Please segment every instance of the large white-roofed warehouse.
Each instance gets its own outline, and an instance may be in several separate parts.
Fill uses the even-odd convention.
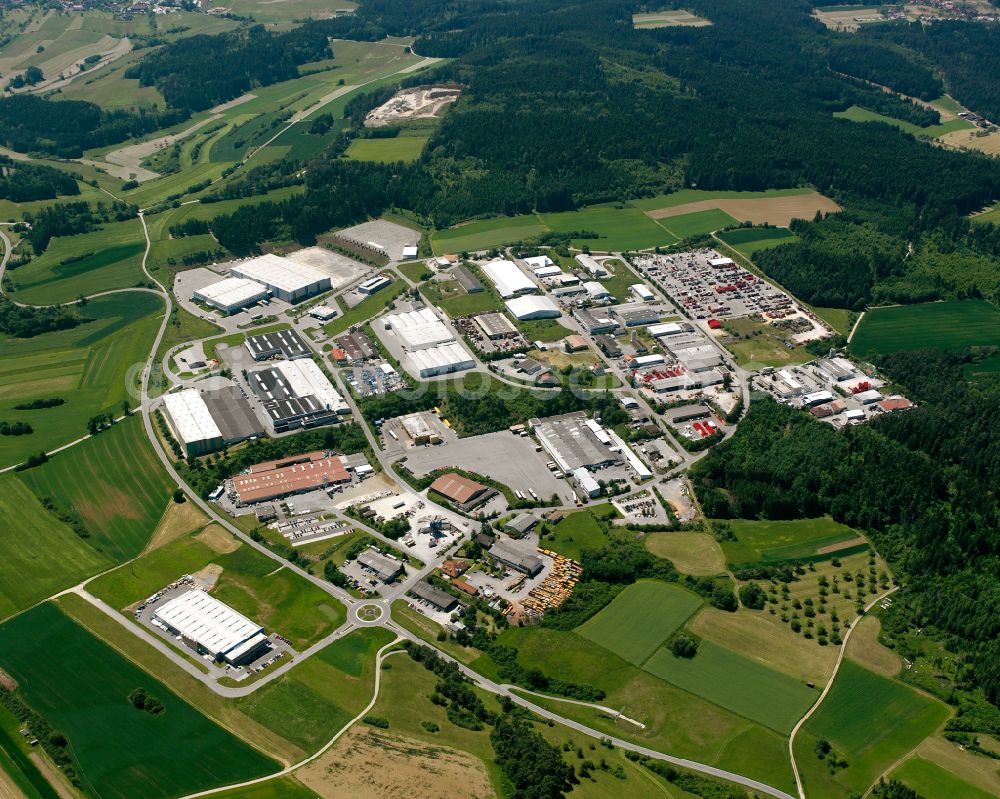
[[[483,273],[494,283],[500,296],[505,299],[518,296],[522,294],[537,292],[538,288],[537,284],[532,280],[513,262],[504,260],[498,260],[486,264],[482,268]]]
[[[200,393],[195,389],[189,389],[165,395],[163,401],[165,416],[172,433],[189,457],[206,454],[222,447],[224,442],[222,433]]]
[[[331,288],[330,276],[315,268],[299,262],[272,254],[267,254],[242,262],[234,263],[228,268],[232,275],[261,283],[269,289],[274,297],[289,303],[295,303]]]
[[[436,346],[442,344],[455,341],[455,335],[435,314],[429,307],[418,310],[398,313],[387,316],[384,320],[385,329],[393,331],[409,352]]]
[[[216,309],[226,314],[232,314],[266,299],[270,295],[267,287],[259,282],[238,277],[230,277],[204,287],[193,292],[192,299]]]
[[[154,611],[153,619],[182,641],[188,647],[215,660],[237,665],[253,660],[269,647],[268,638],[262,627],[200,589],[192,589],[166,602]]]
[[[545,318],[555,318],[562,315],[559,307],[549,296],[524,296],[510,300],[505,303],[508,310],[517,320],[527,320]]]

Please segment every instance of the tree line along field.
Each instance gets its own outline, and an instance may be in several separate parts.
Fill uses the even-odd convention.
[[[115,653],[111,648],[78,626],[53,605],[47,603],[0,626],[0,665],[18,682],[18,692],[37,713],[66,735],[81,780],[88,791],[108,799],[133,799],[137,796],[164,799],[231,782],[262,776],[278,769],[277,763],[222,729],[156,679]],[[134,707],[128,699],[129,692],[141,687],[164,704],[165,712],[155,716]]]
[[[145,361],[158,324],[157,314],[162,313],[163,301],[152,293],[135,292],[96,298],[75,311],[90,321],[71,329],[45,333],[31,338],[0,337],[0,420],[28,422],[35,431],[30,435],[0,437],[0,465],[7,466],[23,461],[28,455],[50,450],[87,434],[87,420],[97,413],[110,412],[119,416],[123,399],[132,401],[127,380],[130,370]],[[14,407],[36,399],[64,398],[64,405],[36,410],[18,410]]]
[[[985,300],[962,300],[877,308],[867,311],[850,342],[851,351],[862,357],[870,353],[881,354],[907,350],[930,348],[959,351],[971,346],[1000,346],[1000,309]]]
[[[720,232],[717,237],[745,258],[750,259],[755,252],[798,241],[799,239],[796,235],[786,228],[770,227],[772,228],[743,228]]]
[[[957,118],[935,125],[920,127],[912,123],[897,119],[857,106],[852,106],[844,111],[832,113],[834,117],[861,123],[875,122],[894,126],[907,133],[920,137],[938,138],[952,132],[970,129],[974,126],[965,119]]]

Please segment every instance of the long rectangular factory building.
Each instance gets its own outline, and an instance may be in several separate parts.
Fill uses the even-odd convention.
[[[224,603],[200,589],[192,589],[166,602],[155,610],[153,618],[190,648],[200,654],[206,654],[214,660],[221,661],[237,666],[256,659],[269,648],[269,642],[263,628]]]
[[[228,269],[233,276],[255,281],[266,286],[274,297],[293,304],[330,289],[331,281],[330,276],[315,268],[299,262],[272,254],[266,254],[249,260],[232,264]]]
[[[341,414],[349,413],[350,408],[319,367],[310,359],[300,359],[292,361],[279,361],[269,368],[248,373],[248,382],[252,390],[262,400],[264,409],[277,433],[298,427],[307,428],[335,422]]]
[[[323,452],[312,452],[304,455],[254,465],[247,473],[235,476],[232,480],[238,504],[245,505],[274,500],[300,493],[350,482],[350,471],[358,468],[354,460],[341,456],[328,456]],[[366,458],[359,466],[367,466]]]
[[[529,293],[537,292],[538,287],[515,263],[505,260],[497,260],[483,266],[482,271],[495,285],[501,297],[507,299]]]

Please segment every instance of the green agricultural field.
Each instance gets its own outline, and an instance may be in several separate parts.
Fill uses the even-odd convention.
[[[814,189],[808,187],[787,189],[773,189],[759,192],[743,191],[683,189],[666,195],[658,195],[651,198],[639,199],[631,201],[632,205],[645,211],[651,211],[664,208],[668,208],[706,200],[729,199],[741,200],[780,197],[790,197],[813,193]]]
[[[121,413],[121,401],[131,398],[128,382],[130,370],[144,362],[152,342],[163,306],[160,298],[152,294],[136,293],[107,296],[92,301],[78,313],[91,320],[72,329],[47,333],[31,338],[0,337],[0,420],[28,422],[34,431],[31,435],[0,437],[0,467],[22,462],[28,455],[51,450],[87,434],[87,419],[99,412]],[[18,410],[14,407],[36,399],[64,398],[65,404],[55,407],[31,410]]]
[[[141,270],[141,258],[144,248],[144,241],[140,223],[137,218],[128,221],[109,223],[98,230],[73,236],[54,238],[42,255],[8,275],[12,278],[15,286],[14,298],[20,302],[45,305],[76,300],[79,296],[92,294],[110,289],[131,287],[145,278]]]
[[[368,161],[382,163],[405,162],[409,163],[418,160],[430,135],[400,135],[392,138],[358,138],[353,140],[344,154],[349,160]]]
[[[692,659],[675,657],[667,648],[658,648],[643,667],[655,676],[780,733],[787,734],[818,697],[818,692],[801,682],[733,652],[710,641],[702,640],[696,656]]]
[[[741,255],[749,259],[755,252],[798,241],[798,237],[787,228],[741,228],[736,230],[724,231],[718,234],[718,238],[730,246]]]
[[[93,549],[70,528],[45,509],[19,476],[5,474],[0,477],[0,513],[8,522],[0,526],[0,550],[4,551],[0,563],[0,618],[4,618],[114,564],[108,556]]]
[[[557,319],[539,319],[537,320],[518,320],[514,323],[530,341],[555,342],[574,332],[573,330],[563,326]]]
[[[613,652],[634,665],[642,665],[670,635],[682,625],[703,604],[700,597],[677,585],[650,580],[639,582],[625,589],[606,607],[576,630],[578,634]]]
[[[739,224],[739,221],[720,209],[712,209],[669,217],[658,220],[658,224],[678,239],[685,239],[704,235],[728,226]]]
[[[434,232],[431,237],[434,254],[468,252],[488,249],[533,237],[545,232],[546,228],[535,214],[510,217],[501,217],[464,223],[454,227]]]
[[[430,274],[431,270],[423,262],[400,263],[397,267],[402,274],[414,283],[419,283],[424,275]]]
[[[834,112],[834,117],[862,123],[871,122],[878,122],[890,125],[914,136],[936,138],[948,133],[973,127],[972,123],[960,118],[927,127],[922,127],[856,106],[852,106],[843,112]]]
[[[314,791],[305,787],[293,777],[287,777],[272,780],[253,786],[226,791],[215,794],[216,799],[315,799],[316,795]]]
[[[378,649],[391,641],[393,636],[381,627],[358,630],[328,646],[322,652],[298,665],[280,679],[269,683],[248,696],[237,700],[238,707],[249,716],[276,731],[288,740],[311,752],[323,745],[361,710],[371,698],[374,675],[374,656]]]
[[[836,308],[826,308],[814,306],[810,306],[811,310],[821,319],[831,326],[835,331],[846,337],[850,333],[852,312],[846,309]]]
[[[340,307],[340,315],[331,322],[323,326],[324,331],[330,336],[337,335],[347,330],[353,325],[362,323],[386,306],[393,299],[408,288],[406,283],[401,279],[397,279],[391,284],[377,293],[366,298],[353,308],[348,309],[337,297]]]
[[[117,561],[134,557],[145,547],[164,511],[174,484],[168,477],[147,438],[140,419],[133,416],[104,432],[56,456],[41,466],[24,472],[22,478],[38,497],[49,497],[65,510],[77,514],[92,536],[88,542]]]
[[[967,782],[935,763],[919,757],[914,757],[906,761],[891,773],[891,777],[905,784],[925,799],[953,799],[957,797],[964,799],[995,799],[995,794],[989,793]]]
[[[916,747],[942,725],[951,713],[946,705],[898,682],[877,675],[846,659],[842,664],[830,694],[802,730],[805,734],[796,739],[797,760],[802,765],[807,794],[823,799],[842,796],[851,792],[863,792],[888,768]],[[849,766],[831,777],[825,765],[814,753],[815,741],[821,738],[828,740],[839,757],[847,760]]]
[[[882,353],[929,348],[959,351],[971,346],[1000,346],[1000,309],[985,300],[964,300],[878,308],[867,311],[851,341],[851,351],[862,356],[871,353]]]
[[[836,554],[843,556],[868,547],[863,541],[827,554],[826,559],[820,550],[855,541],[860,538],[860,533],[827,517],[786,521],[756,520],[727,520],[737,537],[737,541],[722,541],[721,546],[729,564],[776,563],[828,559]]]
[[[162,799],[271,773],[279,766],[219,727],[156,680],[84,630],[51,604],[44,604],[0,626],[0,665],[18,681],[20,694],[33,709],[66,735],[81,779],[95,795],[111,799],[133,799],[137,796]],[[134,708],[127,698],[129,693],[140,686],[163,703],[166,712],[155,716]]]
[[[558,701],[533,699],[553,711],[607,733],[683,757],[690,757],[751,776],[787,790],[794,790],[787,758],[787,743],[778,734],[687,691],[676,687],[635,666],[579,635],[535,626],[526,628],[511,628],[501,634],[498,642],[518,649],[520,662],[527,668],[539,668],[546,674],[599,687],[608,692],[601,704],[619,709],[625,714],[646,724],[646,729],[641,731],[610,719],[599,711]]]
[[[677,242],[678,237],[672,235],[637,208],[612,205],[598,205],[570,212],[539,214],[541,220],[548,229],[557,232],[588,231],[597,232],[599,239],[574,239],[571,244],[576,247],[589,246],[593,251],[606,252],[646,249],[661,245],[666,246]]]

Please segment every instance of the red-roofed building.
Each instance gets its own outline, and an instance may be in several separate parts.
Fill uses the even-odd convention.
[[[454,579],[451,583],[452,586],[469,595],[474,597],[478,595],[480,589],[461,579]]]
[[[891,412],[913,408],[912,402],[904,397],[889,397],[877,403],[877,405],[883,412]]]
[[[455,473],[451,472],[442,475],[435,479],[428,488],[460,507],[466,510],[484,502],[496,492],[486,486]]]
[[[709,319],[707,323],[710,329],[719,329],[723,326],[720,320],[714,319]]]
[[[452,579],[459,577],[467,571],[470,565],[468,561],[449,559],[444,562],[441,566],[441,572]]]

